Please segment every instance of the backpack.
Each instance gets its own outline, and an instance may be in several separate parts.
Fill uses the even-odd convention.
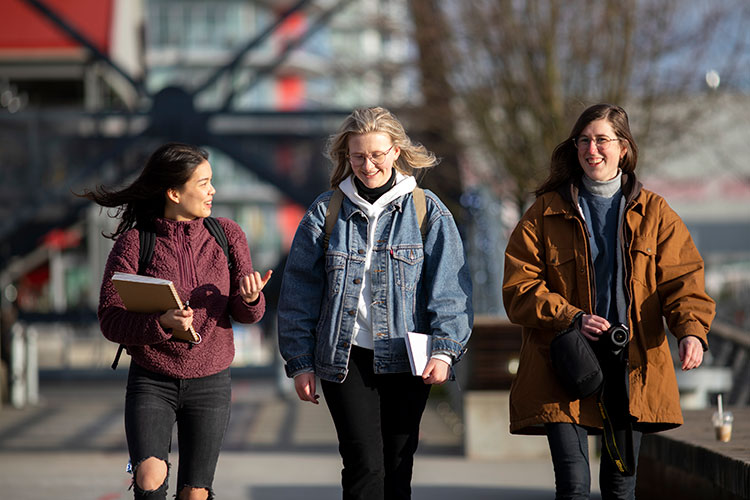
[[[336,188],[333,193],[329,201],[326,212],[324,230],[325,230],[324,243],[324,251],[327,251],[330,236],[338,216],[343,200],[344,195],[340,188]],[[419,224],[423,243],[426,235],[426,200],[424,190],[416,186],[412,193],[414,200],[417,216]]]
[[[138,228],[139,234],[139,257],[137,274],[142,274],[153,258],[153,254],[156,238],[155,232]],[[204,226],[217,242],[222,249],[227,259],[230,272],[234,266],[229,254],[228,241],[225,231],[218,221],[218,220],[212,217],[205,217],[203,221]],[[117,368],[118,363],[125,346],[120,344],[114,360],[111,366],[113,370]]]

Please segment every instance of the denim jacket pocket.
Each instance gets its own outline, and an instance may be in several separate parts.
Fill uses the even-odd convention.
[[[415,290],[421,277],[422,267],[424,259],[424,251],[422,246],[418,245],[403,245],[391,248],[391,254],[394,260],[394,264],[397,272],[395,273],[397,285],[403,290],[411,292]]]
[[[346,266],[346,254],[331,252],[326,255],[325,260],[325,266],[327,281],[328,295],[331,297],[339,293],[343,284]]]

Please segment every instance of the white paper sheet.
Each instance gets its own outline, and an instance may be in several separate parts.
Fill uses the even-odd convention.
[[[432,336],[425,334],[413,332],[407,332],[407,340],[406,345],[412,371],[413,375],[418,376],[422,375],[428,361],[431,357],[432,347]]]

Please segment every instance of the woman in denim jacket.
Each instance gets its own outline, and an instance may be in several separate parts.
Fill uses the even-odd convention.
[[[355,110],[330,140],[327,153],[334,166],[330,187],[343,191],[343,200],[326,245],[325,218],[333,190],[320,195],[307,211],[296,232],[284,274],[279,305],[279,342],[288,375],[293,378],[299,399],[318,404],[315,379],[317,374],[336,428],[343,462],[342,481],[345,499],[410,499],[413,456],[418,444],[419,425],[431,385],[444,383],[450,377],[451,365],[460,358],[472,327],[471,281],[462,242],[451,213],[433,193],[425,191],[426,211],[423,238],[412,192],[417,186],[413,171],[438,164],[434,155],[408,138],[401,123],[383,107]],[[421,377],[412,376],[405,343],[406,332],[419,332],[432,335],[432,355]]]

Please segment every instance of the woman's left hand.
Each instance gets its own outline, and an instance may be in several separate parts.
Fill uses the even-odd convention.
[[[694,336],[686,336],[681,339],[679,343],[679,354],[682,364],[681,368],[684,371],[699,367],[701,365],[703,358],[703,346],[700,340]]]
[[[259,272],[255,272],[249,275],[244,276],[240,281],[240,294],[246,303],[252,303],[257,300],[261,291],[270,279],[273,271],[269,269],[262,278]]]
[[[444,361],[432,357],[428,362],[422,374],[422,378],[425,384],[435,384],[439,385],[442,384],[448,380],[450,373],[450,365]]]

